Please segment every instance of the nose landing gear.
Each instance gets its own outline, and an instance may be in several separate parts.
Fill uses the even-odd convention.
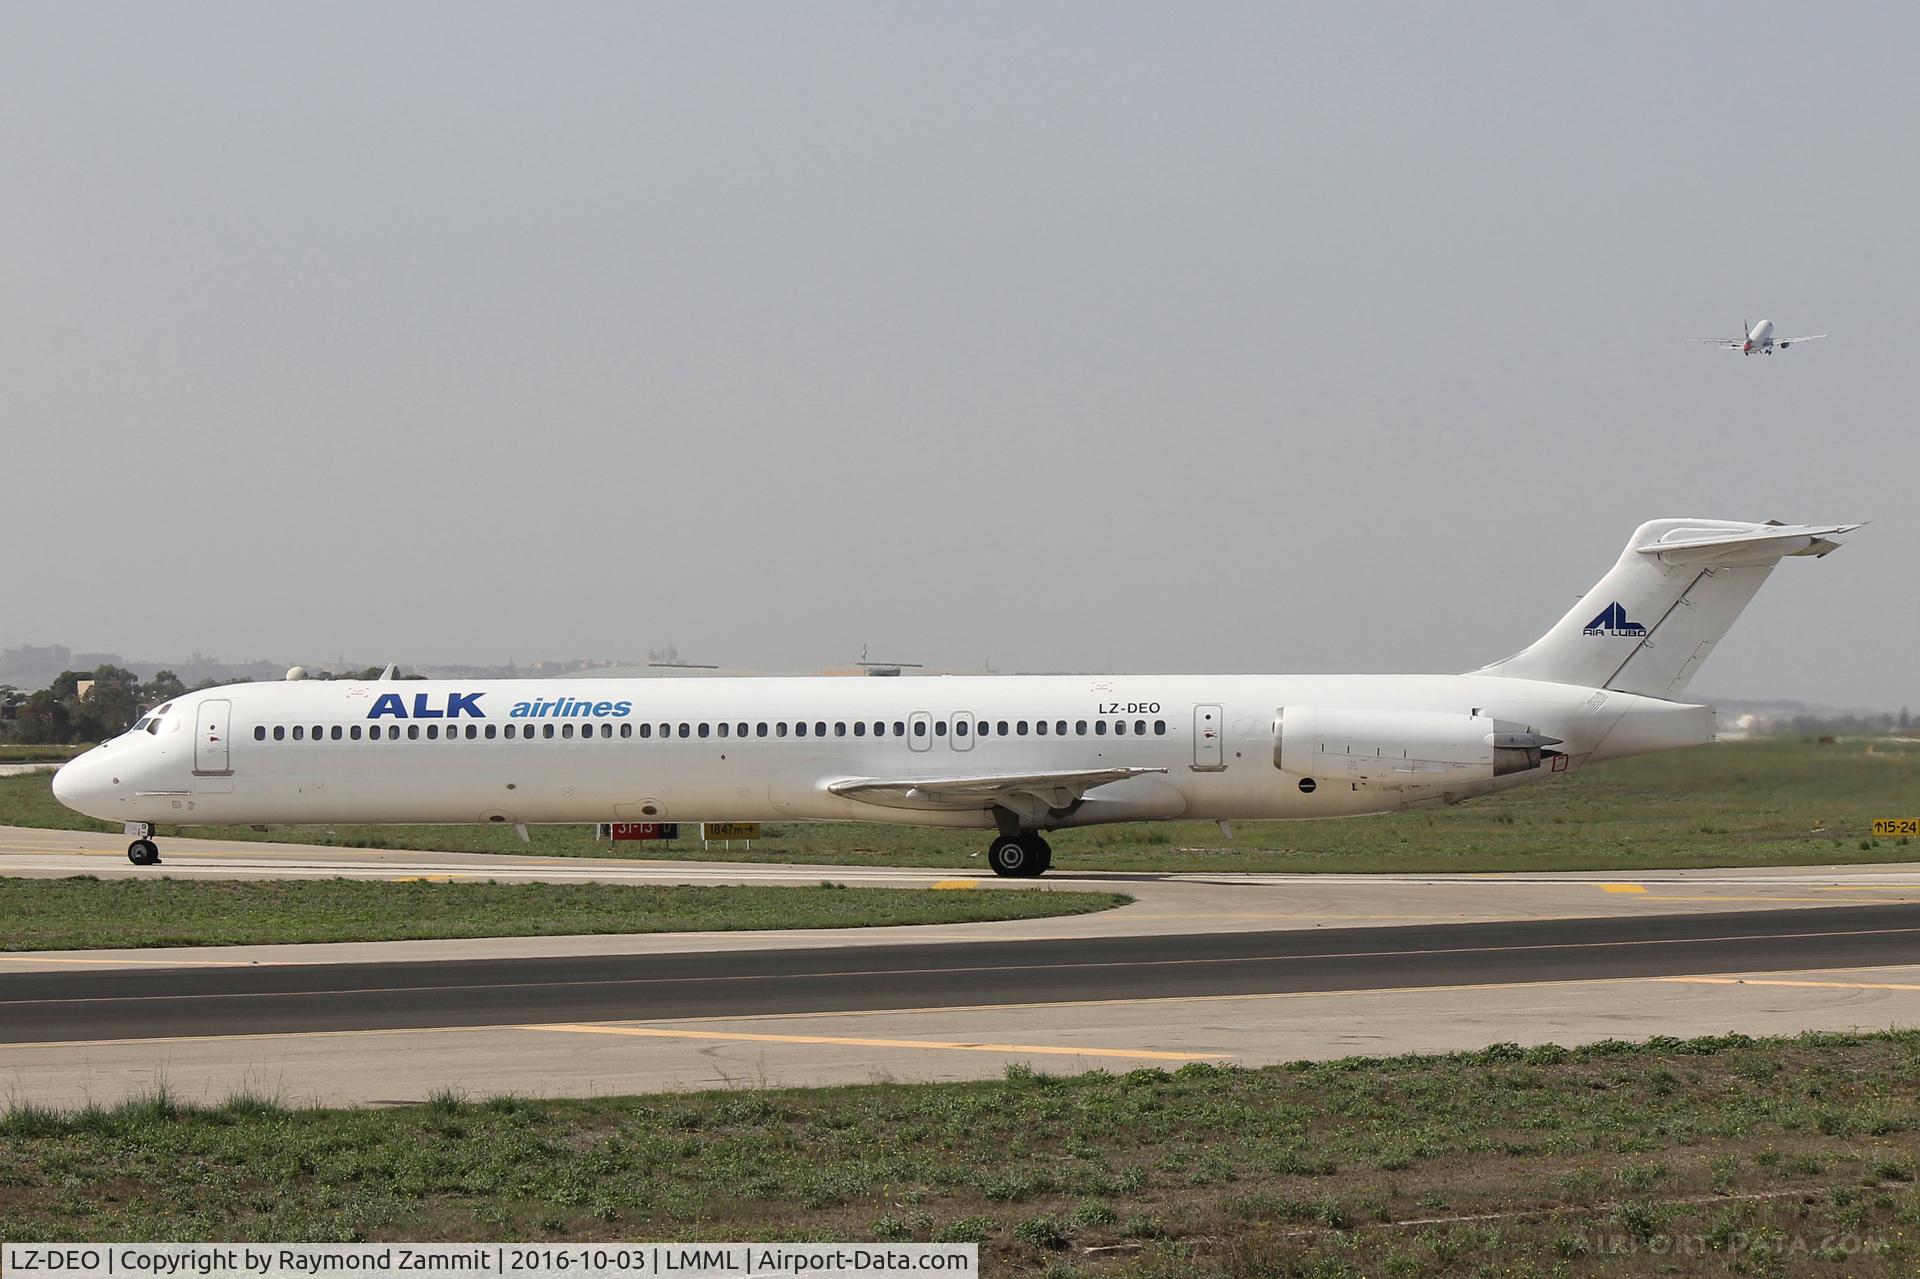
[[[146,866],[159,864],[160,858],[157,844],[152,840],[153,826],[149,823],[127,823],[125,833],[135,836],[133,842],[129,844],[127,854],[129,861],[135,865]]]
[[[1051,847],[1036,831],[998,836],[989,847],[989,862],[996,875],[1017,878],[1038,877],[1051,867]]]

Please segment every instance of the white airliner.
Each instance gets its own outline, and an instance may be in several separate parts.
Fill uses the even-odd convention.
[[[1743,323],[1744,337],[1740,339],[1726,339],[1702,338],[1694,340],[1749,355],[1757,353],[1770,355],[1776,350],[1784,350],[1792,345],[1827,338],[1826,334],[1811,335],[1785,339],[1776,339],[1772,321],[1764,319],[1749,328]]]
[[[845,677],[568,681],[297,681],[229,686],[175,698],[57,772],[52,791],[70,809],[127,825],[133,862],[154,863],[153,824],[486,823],[516,826],[613,821],[859,820],[991,829],[990,864],[1002,876],[1040,875],[1051,863],[1044,830],[1132,820],[1348,817],[1461,800],[1607,759],[1712,740],[1713,709],[1676,699],[1781,557],[1828,554],[1855,525],[1805,526],[1665,518],[1641,525],[1612,569],[1546,634],[1516,655],[1464,675]]]

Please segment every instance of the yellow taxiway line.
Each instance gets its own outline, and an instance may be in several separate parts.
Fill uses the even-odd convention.
[[[525,1031],[767,1043],[920,1049],[979,1052],[1112,1057],[1129,1059],[1191,1061],[1226,1059],[1230,1054],[1177,1052],[1152,1050],[973,1042],[950,1042],[918,1040],[691,1030],[599,1024],[536,1024],[511,1027]]]
[[[1650,979],[1663,982],[1686,984],[1868,990],[1920,991],[1920,984],[1906,983],[1830,981],[1811,980],[1705,976],[1681,976]]]

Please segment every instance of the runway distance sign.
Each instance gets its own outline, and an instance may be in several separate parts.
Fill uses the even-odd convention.
[[[751,840],[761,838],[761,822],[708,822],[702,824],[702,839],[708,841]]]
[[[679,831],[677,823],[611,823],[610,838],[615,841],[669,841],[678,839]]]
[[[1920,818],[1890,818],[1874,820],[1872,824],[1872,835],[1878,837],[1920,837]]]

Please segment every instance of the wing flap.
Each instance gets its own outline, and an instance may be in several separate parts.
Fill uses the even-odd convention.
[[[1051,809],[1067,809],[1094,788],[1138,776],[1168,773],[1165,767],[1118,767],[1103,769],[1007,774],[982,774],[919,778],[851,778],[827,784],[832,794],[885,807],[924,810],[981,810],[1000,805],[1026,810],[1036,803]]]

